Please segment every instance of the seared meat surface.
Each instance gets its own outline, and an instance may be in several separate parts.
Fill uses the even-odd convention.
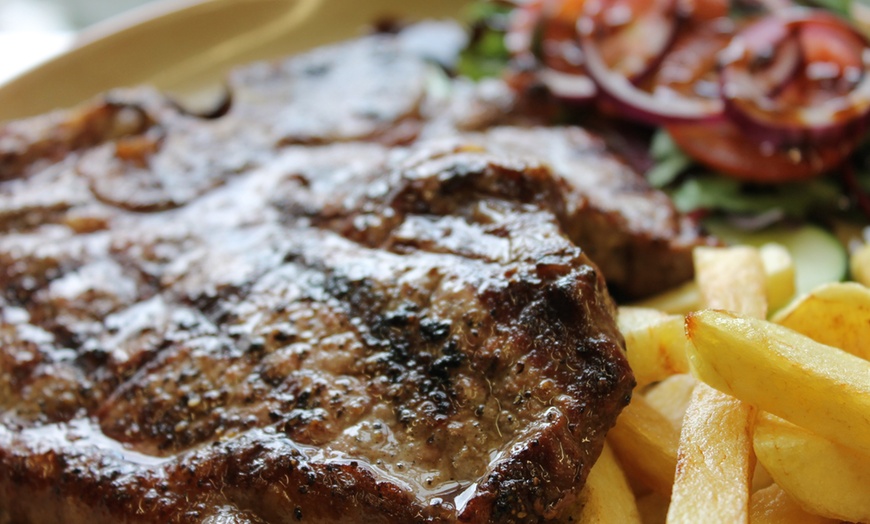
[[[0,244],[5,267],[21,267],[20,273],[6,272],[3,335],[4,415],[0,438],[0,502],[14,521],[71,522],[70,512],[90,521],[198,521],[218,507],[248,513],[264,521],[359,522],[526,522],[556,515],[581,484],[619,410],[628,402],[632,384],[602,276],[581,251],[562,234],[557,217],[563,213],[562,182],[540,165],[503,161],[482,152],[410,150],[397,161],[381,146],[340,145],[286,150],[275,161],[175,211],[142,216],[116,215],[108,229],[79,235],[46,224],[26,233],[7,234]],[[362,157],[376,167],[354,173],[347,168]]]
[[[150,90],[113,93],[85,108],[5,125],[0,133],[0,522],[540,522],[560,517],[577,495],[633,385],[604,277],[625,293],[647,293],[688,276],[685,256],[699,238],[694,228],[591,136],[576,128],[511,127],[510,96],[495,84],[472,86],[456,80],[450,96],[430,92],[431,67],[388,35],[312,52],[278,64],[258,64],[231,77],[232,103],[227,113],[215,119],[192,117]],[[637,276],[638,261],[658,273]]]

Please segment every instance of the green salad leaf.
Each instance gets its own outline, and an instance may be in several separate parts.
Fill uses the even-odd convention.
[[[500,76],[505,69],[510,58],[510,54],[506,48],[504,36],[507,26],[507,21],[510,10],[507,6],[490,2],[477,2],[469,5],[466,11],[465,18],[470,24],[472,34],[468,47],[462,52],[457,68],[457,72],[474,80]]]
[[[687,178],[669,190],[675,205],[682,212],[709,210],[735,214],[750,215],[780,211],[784,217],[795,218],[805,218],[813,212],[825,209],[835,209],[840,201],[842,190],[835,180],[823,178],[815,179],[810,181],[781,184],[773,186],[755,186],[714,173],[700,173]]]
[[[663,130],[658,130],[653,136],[650,147],[650,155],[655,163],[652,168],[647,171],[645,175],[648,181],[653,187],[662,188],[672,183],[693,164],[692,159],[681,150],[674,142],[668,133]]]

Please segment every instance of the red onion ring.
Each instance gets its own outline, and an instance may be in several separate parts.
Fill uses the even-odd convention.
[[[727,115],[749,135],[778,147],[812,144],[829,144],[863,133],[870,125],[870,42],[845,22],[826,12],[792,8],[765,19],[739,33],[721,55],[721,90]],[[845,95],[818,102],[806,101],[802,104],[780,101],[778,95],[782,87],[777,88],[755,71],[766,56],[777,55],[792,46],[789,42],[799,41],[803,65],[807,66],[813,50],[806,47],[812,43],[801,37],[801,32],[816,27],[821,28],[830,36],[833,29],[840,37],[837,42],[826,41],[826,45],[839,45],[840,64],[849,59],[860,66],[851,68],[858,81]]]
[[[631,80],[634,83],[638,83],[655,69],[673,42],[679,23],[677,0],[586,0],[584,10],[577,23],[577,29],[582,39],[586,38],[596,42],[598,53],[609,70]]]
[[[598,92],[596,85],[589,76],[578,74],[567,73],[548,67],[544,67],[537,72],[537,77],[540,82],[545,85],[554,96],[563,100],[577,103],[584,102],[594,99]]]
[[[543,0],[536,0],[515,9],[510,29],[506,36],[506,46],[521,69],[525,69],[536,82],[545,86],[554,97],[573,103],[584,103],[592,100],[598,95],[596,85],[585,73],[582,53],[577,42],[573,20],[563,19],[569,14],[560,12],[551,12],[563,5]]]
[[[659,89],[653,94],[637,86],[626,69],[615,70],[605,61],[602,48],[607,42],[601,43],[599,19],[604,15],[599,0],[590,0],[590,16],[583,17],[578,23],[581,47],[584,53],[586,69],[601,91],[602,96],[614,103],[625,117],[652,125],[703,120],[715,120],[721,117],[724,107],[721,100],[686,96],[671,89]],[[649,15],[635,18],[633,24],[645,24],[631,29],[643,33],[666,34],[667,44],[656,49],[657,56],[647,53],[648,70],[643,72],[643,77],[659,63],[674,40],[678,26],[675,1],[660,2],[662,9],[657,13],[664,16]]]

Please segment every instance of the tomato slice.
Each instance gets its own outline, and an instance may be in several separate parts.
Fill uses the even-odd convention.
[[[687,154],[702,164],[716,171],[743,180],[759,183],[777,183],[809,179],[840,166],[852,153],[860,140],[860,136],[836,144],[816,145],[778,149],[771,146],[767,147],[749,138],[734,124],[726,120],[716,122],[676,124],[665,127],[675,143]]]

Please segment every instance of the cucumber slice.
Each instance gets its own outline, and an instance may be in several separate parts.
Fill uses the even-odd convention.
[[[796,291],[798,295],[806,293],[822,284],[844,280],[848,270],[848,255],[846,249],[833,234],[817,226],[808,224],[797,227],[778,226],[757,232],[750,232],[739,230],[720,221],[711,221],[705,224],[709,231],[724,241],[731,244],[742,244],[758,247],[768,243],[777,243],[784,246],[790,253],[794,261],[796,277]]]

